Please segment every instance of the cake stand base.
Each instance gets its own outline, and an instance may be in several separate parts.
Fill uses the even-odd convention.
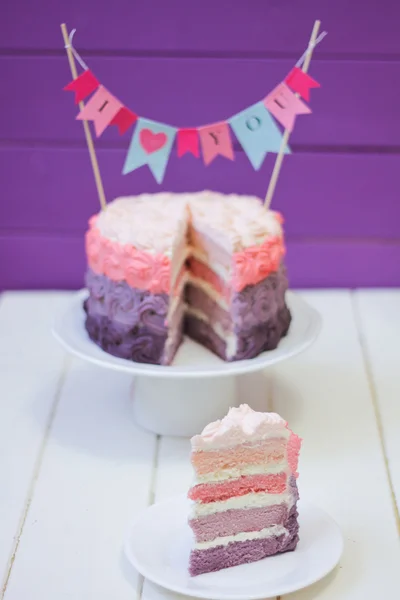
[[[138,375],[133,381],[132,388],[134,418],[139,426],[159,435],[180,436],[191,436],[201,432],[207,424],[223,417],[231,407],[239,405],[240,399],[238,377],[231,377],[192,379],[150,378]]]

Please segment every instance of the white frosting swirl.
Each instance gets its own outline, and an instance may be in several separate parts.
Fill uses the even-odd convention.
[[[210,234],[230,251],[239,251],[249,246],[260,245],[269,237],[283,235],[278,214],[264,209],[261,200],[253,196],[226,195],[209,191],[204,191],[199,193],[189,194],[160,193],[118,198],[108,204],[105,210],[99,213],[96,225],[103,237],[123,244],[129,244],[139,249],[155,254],[161,253],[171,256],[182,228],[182,224],[187,221],[187,211],[189,206],[195,228]]]
[[[233,446],[237,444],[264,439],[271,437],[287,437],[291,434],[287,427],[287,422],[276,413],[265,413],[253,411],[248,405],[244,404],[236,408],[231,408],[226,416],[221,420],[213,422],[206,426],[201,434],[194,436],[191,440],[192,450],[209,450]]]

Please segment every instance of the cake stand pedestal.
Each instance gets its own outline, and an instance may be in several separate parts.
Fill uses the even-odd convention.
[[[53,334],[68,351],[81,358],[102,367],[130,373],[134,376],[132,388],[134,418],[141,427],[161,435],[190,436],[201,432],[205,425],[224,416],[230,407],[237,406],[241,403],[258,404],[266,397],[264,369],[303,351],[316,339],[321,327],[321,319],[318,312],[293,292],[287,293],[287,302],[292,314],[292,322],[288,334],[279,344],[276,350],[265,352],[253,359],[227,363],[222,360],[192,340],[185,338],[171,366],[162,366],[137,363],[109,355],[90,340],[84,326],[85,315],[82,304],[88,293],[85,289],[72,297],[65,311],[57,320],[53,328]]]

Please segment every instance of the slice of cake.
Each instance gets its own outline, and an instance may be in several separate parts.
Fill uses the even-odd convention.
[[[189,573],[193,576],[259,560],[263,558],[295,549],[298,541],[297,501],[298,495],[296,482],[298,461],[301,439],[288,428],[286,421],[276,414],[256,412],[246,405],[242,405],[238,408],[231,408],[227,416],[207,426],[201,434],[193,437],[191,459],[195,472],[196,479],[188,497],[194,501],[189,522],[195,538],[195,545],[190,557]]]
[[[160,364],[170,364],[181,342],[184,332],[225,360],[230,361],[256,357],[261,351],[274,349],[288,330],[291,316],[285,302],[287,283],[283,259],[285,253],[281,216],[277,212],[264,210],[261,200],[250,196],[225,195],[212,192],[193,194],[145,194],[135,197],[120,198],[108,204],[106,209],[91,219],[86,238],[88,269],[86,281],[90,296],[85,303],[87,330],[91,338],[107,352],[130,360]]]

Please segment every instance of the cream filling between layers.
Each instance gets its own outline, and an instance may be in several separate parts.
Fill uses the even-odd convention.
[[[287,468],[287,460],[283,460],[272,465],[260,464],[254,464],[223,469],[201,475],[197,475],[194,485],[199,484],[219,482],[232,479],[237,479],[243,476],[255,475],[274,474],[285,471],[289,474],[291,472]]]
[[[288,535],[289,533],[285,527],[281,525],[275,525],[253,532],[242,532],[234,535],[216,538],[213,540],[205,542],[200,542],[195,544],[195,550],[205,550],[219,546],[226,546],[231,543],[248,541],[260,539],[265,539],[271,537],[278,537],[282,535]]]
[[[191,508],[190,515],[191,519],[233,509],[260,508],[277,504],[286,503],[289,508],[294,505],[295,500],[292,492],[287,492],[280,494],[272,494],[265,492],[252,492],[245,495],[233,497],[223,501],[204,503],[193,503]]]

